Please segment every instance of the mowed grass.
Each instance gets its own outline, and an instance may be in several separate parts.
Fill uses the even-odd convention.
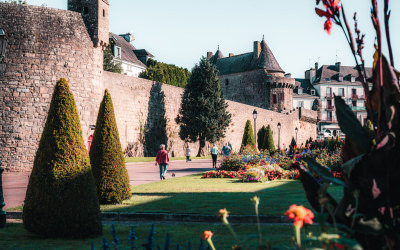
[[[231,246],[237,244],[228,229],[223,224],[175,223],[154,223],[156,232],[155,239],[155,246],[159,245],[163,250],[166,233],[170,234],[171,249],[175,249],[178,243],[185,249],[187,242],[191,241],[192,249],[197,249],[200,242],[200,234],[207,230],[211,230],[214,234],[212,238],[216,249],[231,249]],[[30,233],[24,229],[22,223],[8,223],[6,229],[0,229],[0,249],[4,250],[13,249],[90,249],[92,239],[96,249],[101,249],[101,237],[81,239],[46,238]],[[292,246],[294,231],[292,225],[270,225],[262,224],[261,229],[263,236],[263,240],[270,242],[273,246],[286,247]],[[233,226],[235,231],[248,249],[256,249],[258,240],[257,229],[256,224],[237,224]],[[146,243],[149,230],[151,223],[135,224],[135,230],[137,238],[136,247]],[[128,236],[131,227],[128,225],[120,225],[116,224],[121,249],[128,249],[129,245]],[[103,225],[103,233],[111,247],[112,238],[110,231],[110,225]],[[309,229],[315,233],[319,233],[319,226],[310,226]]]
[[[156,157],[126,157],[125,160],[126,163],[135,162],[150,162],[154,161],[155,162]],[[190,157],[190,159],[211,159],[211,155],[206,155],[208,156],[198,157]],[[180,157],[171,157],[170,160],[186,160],[186,157],[184,156]]]
[[[254,214],[254,207],[249,199],[256,195],[260,197],[260,203],[259,210],[261,215],[282,215],[292,204],[303,205],[306,207],[311,208],[306,198],[301,182],[296,180],[278,180],[267,183],[243,183],[235,179],[219,178],[213,178],[203,179],[201,174],[192,175],[176,178],[171,178],[164,181],[155,182],[132,187],[133,195],[130,200],[126,200],[120,205],[114,205],[100,206],[103,212],[164,213],[179,213],[214,215],[222,208],[225,208],[233,214],[240,215],[250,215]],[[332,186],[328,191],[339,200],[342,195],[342,187]]]

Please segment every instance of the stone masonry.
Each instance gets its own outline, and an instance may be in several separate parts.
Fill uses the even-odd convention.
[[[82,14],[77,12],[35,6],[0,3],[0,27],[4,29],[8,42],[6,54],[6,69],[0,73],[0,157],[7,171],[28,171],[32,168],[34,158],[46,119],[54,87],[57,80],[64,77],[68,80],[76,101],[86,145],[95,125],[99,106],[105,88],[109,89],[113,100],[118,128],[123,149],[130,144],[139,145],[138,151],[141,156],[146,152],[138,142],[143,140],[143,134],[149,129],[163,126],[168,140],[167,144],[171,153],[178,156],[184,155],[184,143],[178,136],[179,128],[175,121],[180,105],[183,89],[142,79],[103,71],[102,66],[103,53],[101,43],[96,48],[93,38],[89,33]],[[298,141],[303,142],[310,137],[315,138],[316,125],[313,119],[317,114],[297,110],[285,111],[280,113],[235,102],[228,101],[233,122],[227,130],[226,138],[237,151],[240,145],[246,120],[252,120],[252,111],[256,108],[258,112],[257,129],[270,123],[276,145],[278,136],[277,123],[282,123],[281,145],[290,143],[295,127],[299,128]],[[105,12],[107,18],[100,20],[98,26],[99,30],[108,29],[108,8]],[[99,19],[103,13],[101,8],[109,4],[104,0],[99,0]],[[157,143],[161,138],[154,138],[149,135],[147,143]],[[197,144],[192,144],[192,151],[197,152]],[[153,102],[161,98],[162,102]]]

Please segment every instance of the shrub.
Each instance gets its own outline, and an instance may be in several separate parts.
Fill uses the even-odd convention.
[[[250,120],[247,120],[244,130],[241,147],[241,151],[243,150],[245,146],[255,146],[255,142],[254,138],[252,125]]]
[[[276,151],[273,139],[272,132],[270,125],[269,126],[268,124],[267,129],[264,139],[263,143],[263,147],[261,147],[265,150],[267,150],[272,154]]]
[[[264,171],[262,169],[258,168],[251,168],[247,170],[246,171],[243,176],[242,179],[243,182],[260,182],[264,181],[265,175]]]
[[[245,164],[242,160],[242,156],[236,153],[233,153],[227,157],[223,158],[221,165],[219,168],[219,170],[233,171],[238,171],[238,170],[243,168]]]
[[[106,88],[103,100],[100,105],[97,121],[90,152],[90,158],[92,165],[94,175],[100,204],[111,204],[120,203],[131,196],[128,173],[125,165],[125,161],[120,142],[119,135],[116,123],[111,96]]]
[[[24,226],[28,231],[50,237],[60,237],[64,236],[83,237],[90,235],[97,235],[102,233],[101,215],[89,158],[83,140],[81,127],[73,95],[70,91],[68,83],[65,79],[60,79],[55,87],[47,119],[35,158],[32,172],[29,179],[23,211],[23,220]]]
[[[264,149],[266,148],[263,148],[264,140],[265,137],[267,132],[267,128],[265,126],[261,126],[263,127],[258,131],[257,136],[257,146],[259,150]]]

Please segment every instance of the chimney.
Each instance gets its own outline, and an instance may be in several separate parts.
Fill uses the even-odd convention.
[[[258,41],[254,41],[253,52],[254,52],[253,57],[254,60],[258,60],[259,56],[260,56],[261,50],[260,42]]]
[[[315,71],[319,70],[318,69],[318,65],[319,66],[317,61],[316,63],[315,61]]]
[[[211,52],[207,52],[207,59],[209,60],[213,57],[213,53]]]
[[[339,73],[340,71],[341,62],[337,62],[335,63],[336,69]]]
[[[229,57],[233,57],[234,55],[234,53],[229,53]]]

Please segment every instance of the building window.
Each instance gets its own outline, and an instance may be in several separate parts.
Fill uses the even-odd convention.
[[[351,76],[351,82],[355,82],[355,76]]]
[[[338,92],[339,96],[345,97],[344,96],[344,88],[339,88],[339,94]]]
[[[326,90],[326,97],[332,97],[332,89],[329,87],[327,87]]]
[[[105,17],[105,10],[103,8],[103,17]]]
[[[331,109],[332,107],[332,100],[327,100],[327,109]]]
[[[339,76],[338,79],[339,82],[343,82],[343,76]]]
[[[115,46],[114,56],[117,58],[121,58],[121,47],[117,46]]]
[[[304,101],[298,101],[298,106],[299,108],[304,107]]]
[[[302,89],[298,89],[298,94],[302,94]]]
[[[239,80],[239,83],[242,84],[242,80]]]
[[[332,121],[332,112],[331,111],[327,111],[327,119],[328,121]]]
[[[272,96],[272,104],[277,104],[277,96],[278,95],[274,94]]]
[[[311,95],[315,95],[315,90],[311,90]]]
[[[357,106],[357,101],[353,100],[355,101],[352,101],[352,106],[355,107]]]
[[[225,79],[225,85],[228,86],[229,84],[229,80],[227,79]]]

